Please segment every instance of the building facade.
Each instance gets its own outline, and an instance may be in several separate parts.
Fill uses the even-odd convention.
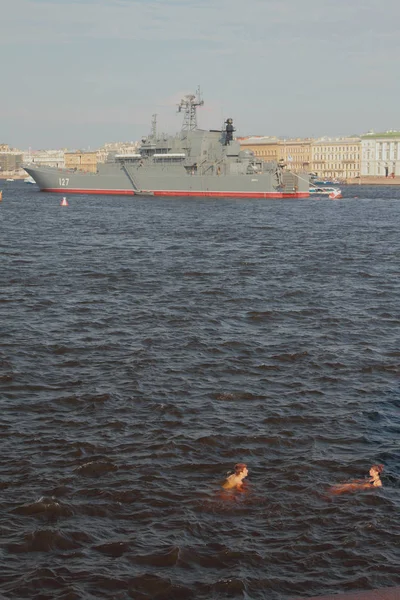
[[[0,152],[0,173],[13,173],[19,171],[22,167],[23,161],[23,157],[22,153],[10,152]]]
[[[65,152],[65,167],[69,169],[73,169],[88,172],[97,172],[97,152],[88,152],[76,151],[74,152]]]
[[[117,154],[133,154],[137,152],[140,146],[140,142],[134,142],[115,142],[105,143],[102,147],[97,150],[97,162],[102,163],[106,162],[110,155]]]
[[[315,139],[311,138],[281,139],[269,137],[255,137],[238,138],[242,148],[253,151],[254,155],[264,161],[276,161],[283,160],[287,168],[297,173],[306,172],[315,173],[320,179],[339,179],[344,180],[359,177],[361,170],[361,139],[357,137],[331,139],[327,138]]]
[[[252,151],[256,157],[265,162],[280,160],[280,140],[274,137],[260,136],[249,136],[251,137],[237,138],[240,144],[242,150]]]
[[[396,131],[390,131],[382,133],[369,133],[361,136],[361,176],[373,176],[392,177],[400,175],[400,132]]]
[[[280,141],[280,157],[286,163],[287,169],[297,173],[308,172],[310,171],[311,161],[311,147],[312,139],[309,138],[303,139],[296,138],[298,139],[285,139]]]
[[[32,151],[30,150],[23,154],[24,163],[29,164],[33,164],[37,166],[49,166],[59,168],[63,168],[65,165],[64,150],[46,150]]]
[[[357,137],[343,138],[332,139],[324,138],[314,140],[311,145],[311,165],[310,172],[315,173],[320,179],[337,179],[344,180],[360,176],[361,162],[361,139]]]

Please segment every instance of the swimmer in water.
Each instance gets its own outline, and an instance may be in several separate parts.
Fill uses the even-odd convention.
[[[346,492],[350,492],[360,490],[370,489],[374,487],[382,487],[382,482],[380,478],[380,474],[382,473],[384,466],[381,464],[376,464],[371,467],[369,473],[370,477],[365,480],[356,480],[352,482],[345,484],[339,484],[331,487],[329,491],[334,494],[338,494]]]
[[[234,473],[229,476],[225,481],[222,486],[226,490],[230,490],[235,489],[239,491],[243,491],[244,487],[243,480],[247,477],[248,473],[247,465],[244,463],[237,463],[234,468]]]

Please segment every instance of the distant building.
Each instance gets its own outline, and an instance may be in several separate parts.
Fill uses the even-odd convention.
[[[97,152],[90,152],[76,151],[74,152],[65,152],[65,167],[69,169],[74,169],[87,172],[97,172]]]
[[[322,179],[332,178],[345,179],[356,177],[360,175],[361,161],[361,140],[357,137],[331,139],[327,138],[315,139],[311,138],[281,139],[264,136],[254,136],[238,139],[242,148],[252,150],[255,156],[265,161],[284,161],[287,169],[297,173],[306,172],[316,173]]]
[[[311,139],[299,139],[301,138],[282,140],[276,137],[260,136],[250,136],[252,137],[237,138],[242,149],[251,150],[257,158],[259,158],[265,162],[284,160],[288,169],[294,172],[309,172],[311,157]]]
[[[331,139],[325,138],[314,140],[311,144],[311,155],[310,172],[315,173],[320,179],[328,179],[332,178],[345,179],[354,178],[360,175],[361,161],[361,139],[356,137]]]
[[[369,133],[361,136],[361,176],[400,176],[400,131],[388,131],[381,133]]]
[[[287,169],[297,173],[305,172],[309,172],[312,158],[311,157],[311,144],[313,140],[310,138],[301,139],[300,137],[295,139],[280,140],[280,158],[283,159],[286,164]]]
[[[24,164],[33,164],[37,166],[50,166],[59,168],[63,168],[65,165],[64,154],[64,150],[41,150],[37,151],[29,151],[24,154]]]
[[[105,162],[110,154],[133,154],[137,152],[140,145],[140,142],[117,142],[105,143],[102,147],[97,150],[97,163]]]
[[[15,172],[21,169],[23,161],[23,157],[22,153],[8,152],[0,152],[0,172]]]
[[[274,161],[278,161],[281,157],[279,153],[280,149],[279,143],[279,139],[275,137],[259,136],[248,136],[250,137],[237,138],[240,144],[241,150],[248,150],[253,152],[255,156],[265,162]]]

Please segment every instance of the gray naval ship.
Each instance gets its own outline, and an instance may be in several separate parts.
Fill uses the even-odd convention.
[[[296,174],[287,170],[283,161],[266,163],[255,157],[253,152],[241,149],[239,142],[234,139],[234,127],[231,117],[226,120],[221,130],[202,130],[197,127],[197,108],[204,104],[198,89],[196,94],[184,96],[177,109],[184,114],[182,130],[175,136],[157,135],[157,122],[154,114],[150,136],[143,139],[139,150],[133,154],[110,154],[106,163],[98,165],[97,173],[90,173],[74,170],[26,165],[25,170],[36,182],[42,191],[67,193],[160,196],[176,196],[256,198],[304,198],[309,196],[309,174]]]

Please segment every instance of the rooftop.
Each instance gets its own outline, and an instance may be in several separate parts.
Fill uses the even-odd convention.
[[[372,131],[362,135],[361,136],[362,139],[373,138],[399,138],[400,136],[400,131],[390,130],[389,131],[377,133],[373,132]]]
[[[261,144],[276,143],[279,141],[278,138],[269,136],[249,136],[247,137],[241,138],[237,138],[239,142],[240,140],[241,145],[246,145],[244,144],[252,145]]]

